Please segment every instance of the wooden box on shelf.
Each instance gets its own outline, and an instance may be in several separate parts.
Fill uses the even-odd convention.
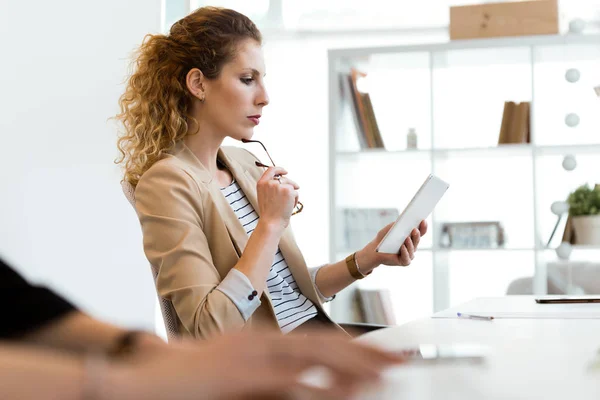
[[[502,3],[493,3],[474,5],[450,7],[450,36],[451,40],[511,36],[553,34],[557,34],[559,30],[558,7],[557,0],[534,0]]]

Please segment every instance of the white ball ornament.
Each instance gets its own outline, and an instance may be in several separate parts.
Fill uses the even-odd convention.
[[[551,208],[552,213],[558,216],[563,214],[567,212],[569,208],[568,204],[564,201],[556,201],[552,203]]]
[[[566,155],[563,160],[562,164],[563,168],[567,171],[573,171],[577,166],[577,162],[574,156],[572,155]]]
[[[570,21],[569,26],[569,32],[571,33],[578,34],[582,33],[585,28],[585,24],[586,25],[584,20],[580,18],[577,18]]]
[[[562,242],[556,249],[556,253],[559,259],[564,260],[568,260],[572,251],[572,247],[570,243],[568,242]]]
[[[580,118],[577,114],[573,113],[569,113],[565,118],[565,124],[570,127],[576,127],[580,122]]]
[[[573,83],[577,82],[580,78],[580,73],[578,69],[574,68],[571,68],[567,70],[565,74],[565,78],[568,82]]]

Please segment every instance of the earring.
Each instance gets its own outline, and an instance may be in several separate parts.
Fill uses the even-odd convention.
[[[203,104],[205,101],[205,95],[202,95],[202,97],[199,97],[199,99]],[[200,96],[200,93],[198,93],[198,96]]]

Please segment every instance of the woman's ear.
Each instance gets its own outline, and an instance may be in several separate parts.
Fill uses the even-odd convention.
[[[204,84],[205,78],[201,70],[197,68],[193,68],[187,73],[186,78],[186,84],[187,88],[193,96],[197,98],[202,102],[204,102],[206,96]]]

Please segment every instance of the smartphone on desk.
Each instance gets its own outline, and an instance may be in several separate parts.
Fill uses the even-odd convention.
[[[399,353],[406,358],[409,362],[424,363],[460,363],[479,364],[484,362],[490,350],[487,346],[475,344],[446,344],[442,345],[426,344],[422,344],[418,346],[401,350]]]
[[[562,295],[547,295],[534,298],[537,304],[556,304],[579,303],[600,303],[600,295],[580,295],[576,296]]]

